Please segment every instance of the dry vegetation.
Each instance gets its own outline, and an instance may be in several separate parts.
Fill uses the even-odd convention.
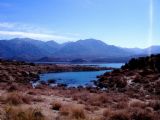
[[[23,95],[23,93],[15,92],[11,92],[13,93],[8,93],[6,97],[5,95],[4,102],[7,104],[14,105],[25,104],[23,103],[28,104],[29,104],[31,100],[31,97],[27,96],[28,95]]]
[[[18,107],[12,107],[8,106],[10,107],[5,108],[5,115],[3,117],[4,120],[45,120],[45,118],[40,109],[36,108],[37,109],[30,108],[26,109]]]
[[[8,81],[4,81],[7,77],[0,81],[0,120],[160,120],[160,106],[159,85],[160,77],[159,73],[153,74],[153,71],[147,70],[144,71],[140,70],[129,71],[127,70],[116,70],[112,73],[106,73],[106,75],[102,76],[100,80],[99,86],[104,86],[109,83],[109,90],[101,90],[98,88],[76,88],[54,87],[52,88],[46,85],[41,85],[33,89],[31,85],[26,83],[20,83],[14,82],[15,80],[7,82]],[[25,64],[23,65],[16,63],[19,67],[18,73],[17,72],[14,65],[10,65],[10,64],[6,62],[8,71],[13,71],[14,75],[10,79],[15,75],[19,73],[18,77],[21,82],[21,74],[23,73],[27,79],[31,77],[30,75],[31,73],[23,72],[32,68],[32,72],[35,70],[35,65],[30,66]],[[3,68],[4,72],[7,68]],[[7,72],[7,74],[13,74],[8,72]],[[41,65],[37,67],[42,67]],[[40,70],[43,68],[39,68]],[[128,81],[133,80],[130,82]],[[47,71],[47,69],[44,70]]]
[[[20,90],[15,90],[11,92],[6,89],[0,89],[0,113],[1,111],[0,118],[3,120],[160,120],[159,110],[160,112],[160,102],[159,97],[153,95],[144,99],[142,97],[132,96],[132,97],[123,93],[108,92],[104,91],[94,90],[96,91],[85,89],[78,89],[72,88],[68,89],[60,88],[50,88],[46,86],[41,88],[34,89],[26,87],[22,85]],[[1,84],[0,87],[1,88]]]

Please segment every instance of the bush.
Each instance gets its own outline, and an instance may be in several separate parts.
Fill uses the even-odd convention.
[[[103,112],[103,116],[105,117],[109,117],[111,113],[111,110],[109,109],[105,109]]]
[[[114,111],[109,119],[110,120],[130,120],[129,115],[127,112],[123,111],[115,111],[115,113]],[[138,120],[142,120],[144,119],[140,119]]]
[[[135,107],[140,108],[144,108],[148,106],[143,102],[139,101],[134,101],[130,103],[130,107],[132,107],[137,108]]]
[[[122,101],[118,102],[116,105],[112,106],[117,109],[124,109],[128,108],[128,102],[124,101]]]
[[[55,110],[61,110],[59,109],[63,106],[62,105],[60,102],[56,101],[55,101],[51,103],[52,109]]]
[[[153,100],[155,101],[151,101],[149,104],[150,108],[151,107],[156,111],[160,110],[160,100]]]
[[[150,113],[145,110],[139,109],[138,110],[132,113],[131,118],[131,119],[136,120],[154,120],[154,116],[153,113]]]
[[[72,107],[71,111],[71,115],[73,118],[80,119],[85,119],[86,117],[85,113],[83,108],[79,106],[74,106],[76,107]]]
[[[18,107],[18,108],[9,107],[5,109],[5,120],[45,120],[45,118],[40,109],[32,109],[34,108],[23,109]]]
[[[70,113],[70,106],[68,105],[63,105],[60,109],[60,114],[66,116],[68,116]]]
[[[85,119],[86,117],[85,112],[82,106],[78,105],[74,105],[68,104],[69,105],[65,105],[60,108],[60,114],[62,115],[69,116],[74,119]]]
[[[13,93],[9,93],[6,98],[5,101],[7,103],[11,104],[12,105],[16,105],[23,104],[24,103],[29,104],[31,100],[31,98],[27,96],[25,96],[17,92],[11,92]]]

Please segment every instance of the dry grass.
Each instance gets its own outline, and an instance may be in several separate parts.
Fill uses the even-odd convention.
[[[85,113],[83,108],[79,106],[74,106],[73,108],[72,106],[71,113],[72,118],[79,119],[85,119],[86,117]]]
[[[139,101],[133,101],[130,103],[130,107],[132,107],[137,108],[135,107],[139,108],[143,108],[143,110],[146,106],[147,107],[146,103]]]
[[[113,112],[112,113],[110,117],[109,120],[130,120],[130,118],[129,114],[125,111],[119,110],[121,111],[117,111]],[[139,120],[141,120],[140,118]]]
[[[11,84],[7,90],[9,91],[7,92],[12,92],[18,90],[18,86],[16,84],[12,84],[12,86]]]
[[[108,108],[103,111],[103,116],[106,117],[106,118],[110,116],[112,111],[110,110],[112,109]]]
[[[23,109],[19,107],[8,107],[5,109],[5,113],[4,120],[46,120],[40,109],[32,109],[34,108]]]
[[[53,101],[51,104],[51,108],[54,110],[60,110],[61,106],[62,108],[62,103],[58,101]]]
[[[157,120],[159,119],[156,119],[153,113],[151,112],[149,112],[145,110],[141,109],[137,109],[137,110],[133,112],[130,118],[133,120]]]
[[[114,110],[110,108],[109,109],[105,109],[103,112],[103,116],[105,117],[105,120],[130,120],[130,117],[128,111],[124,110]]]
[[[136,108],[130,107],[132,108],[128,107],[130,108],[118,110],[110,109],[106,109],[103,111],[103,115],[105,119],[106,120],[159,120],[160,116],[159,115],[154,113],[155,112],[148,111],[145,109],[138,107],[134,107]]]
[[[127,109],[128,107],[128,102],[121,101],[116,104],[112,106],[116,109]]]
[[[68,116],[70,113],[70,105],[63,105],[60,109],[60,113],[61,115]]]
[[[11,92],[13,93],[8,93],[4,101],[6,103],[13,105],[17,105],[25,103],[28,104],[31,102],[31,98],[29,96],[23,95],[21,94],[23,93],[15,92]]]
[[[160,110],[160,100],[154,100],[149,102],[149,106],[151,107],[156,111]]]
[[[43,98],[39,96],[37,97],[32,98],[32,101],[37,102],[43,102],[44,100],[44,98]]]
[[[86,119],[86,115],[85,111],[83,107],[79,105],[75,105],[67,104],[69,105],[65,105],[60,108],[60,114],[66,116],[70,117],[70,119],[80,119],[78,120],[82,119]]]

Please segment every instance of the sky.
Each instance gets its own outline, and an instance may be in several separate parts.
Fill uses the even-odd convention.
[[[0,0],[0,39],[9,39],[17,37],[25,38],[26,37],[32,38],[45,41],[54,40],[59,43],[70,41],[76,41],[80,39],[85,39],[92,38],[96,39],[101,40],[108,44],[113,45],[130,48],[137,47],[144,48],[153,45],[160,45],[160,0]]]

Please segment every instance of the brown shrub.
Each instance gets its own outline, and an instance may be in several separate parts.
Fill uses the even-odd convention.
[[[110,110],[112,109],[105,109],[103,112],[103,116],[105,117],[109,117],[110,116],[112,111]]]
[[[109,119],[110,120],[130,120],[130,118],[129,114],[125,111],[116,111],[112,112],[112,113]],[[139,120],[141,120],[140,118]]]
[[[29,104],[31,100],[32,99],[28,96],[25,96],[21,94],[23,93],[13,92],[11,93],[9,93],[6,98],[5,101],[5,103],[8,103],[14,105],[23,104],[24,103]]]
[[[7,88],[8,92],[12,92],[18,90],[18,86],[15,84],[11,84],[13,85],[9,86],[8,90]]]
[[[128,102],[121,101],[119,102],[115,105],[113,107],[117,109],[124,109],[128,108]]]
[[[51,108],[54,110],[60,110],[60,109],[62,106],[61,102],[55,101],[54,100],[51,104]]]
[[[68,116],[70,113],[70,106],[68,105],[63,105],[60,109],[60,114],[66,116]]]
[[[44,100],[44,99],[40,97],[36,97],[32,99],[32,101],[37,102],[43,102]]]
[[[37,95],[37,92],[33,91],[30,91],[26,94],[33,95]]]
[[[6,120],[45,120],[45,118],[40,109],[35,109],[31,108],[27,109],[23,109],[18,107],[18,108],[9,107],[5,109],[5,117],[4,115],[5,119]]]
[[[136,111],[132,113],[131,118],[131,119],[136,120],[154,120],[154,114],[150,112],[148,112],[145,110],[140,109],[136,110]]]
[[[72,118],[79,119],[85,119],[86,117],[85,113],[83,108],[79,106],[75,106],[71,108],[71,114]]]
[[[150,102],[149,103],[150,108],[151,107],[156,111],[160,110],[160,100],[155,100]]]
[[[75,105],[67,104],[68,105],[63,105],[60,109],[60,114],[65,116],[69,116],[73,119],[85,119],[86,117],[85,111],[84,111],[83,107],[79,105]]]
[[[146,103],[139,101],[133,101],[130,103],[130,107],[135,107],[136,109],[136,107],[140,108],[144,108],[147,107]]]
[[[108,102],[108,98],[105,94],[102,94],[98,95],[94,95],[90,96],[90,97],[87,103],[94,106],[102,106]]]

